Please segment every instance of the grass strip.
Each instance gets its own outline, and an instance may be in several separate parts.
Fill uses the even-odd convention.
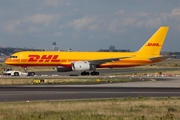
[[[114,83],[125,82],[129,82],[132,80],[129,78],[100,78],[102,79],[96,78],[86,78],[88,79],[84,78],[54,78],[44,79],[28,78],[16,78],[12,77],[14,78],[6,78],[0,79],[0,85],[23,85],[40,84],[61,84],[59,85],[64,84],[91,84],[108,83]],[[41,81],[39,82],[35,82],[36,80]]]
[[[86,100],[64,101],[54,101],[24,102],[18,102],[12,103],[10,102],[0,103],[0,119],[5,120],[42,120],[40,119],[47,120],[179,120],[180,118],[180,99],[178,98],[148,98],[140,96],[136,98],[134,98],[128,97],[123,99],[119,99],[115,98],[111,99],[96,100],[90,99]]]

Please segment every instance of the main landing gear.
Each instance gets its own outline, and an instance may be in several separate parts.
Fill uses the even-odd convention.
[[[90,73],[91,72],[87,72],[85,71],[81,73],[82,76],[87,75],[93,75],[91,76],[95,75],[99,75],[99,72],[94,71]]]
[[[81,73],[82,77],[84,75],[90,75],[94,76],[95,75],[99,75],[99,72],[96,72],[96,65],[92,65],[91,68],[92,66],[91,70],[93,70],[93,72],[89,72],[91,73],[85,71]]]

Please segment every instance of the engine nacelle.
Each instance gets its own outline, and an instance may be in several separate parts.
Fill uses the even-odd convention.
[[[91,64],[87,61],[79,61],[72,63],[72,70],[75,71],[85,71],[92,70],[92,65],[89,65]]]
[[[58,72],[65,72],[72,71],[72,68],[67,68],[62,66],[58,66],[54,68],[56,69],[55,70]]]

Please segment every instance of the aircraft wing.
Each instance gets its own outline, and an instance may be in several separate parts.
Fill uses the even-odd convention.
[[[120,57],[118,58],[110,58],[104,59],[90,60],[88,61],[90,64],[97,65],[109,62],[119,61],[121,59],[131,58],[129,57]]]
[[[164,56],[152,57],[148,59],[152,61],[159,60],[166,60],[164,59],[175,57],[172,55],[165,55],[167,56]]]

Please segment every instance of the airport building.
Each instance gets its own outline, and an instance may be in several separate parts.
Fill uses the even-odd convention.
[[[52,45],[52,50],[54,51],[58,51],[59,49],[59,48],[56,44],[56,42],[53,42]]]

